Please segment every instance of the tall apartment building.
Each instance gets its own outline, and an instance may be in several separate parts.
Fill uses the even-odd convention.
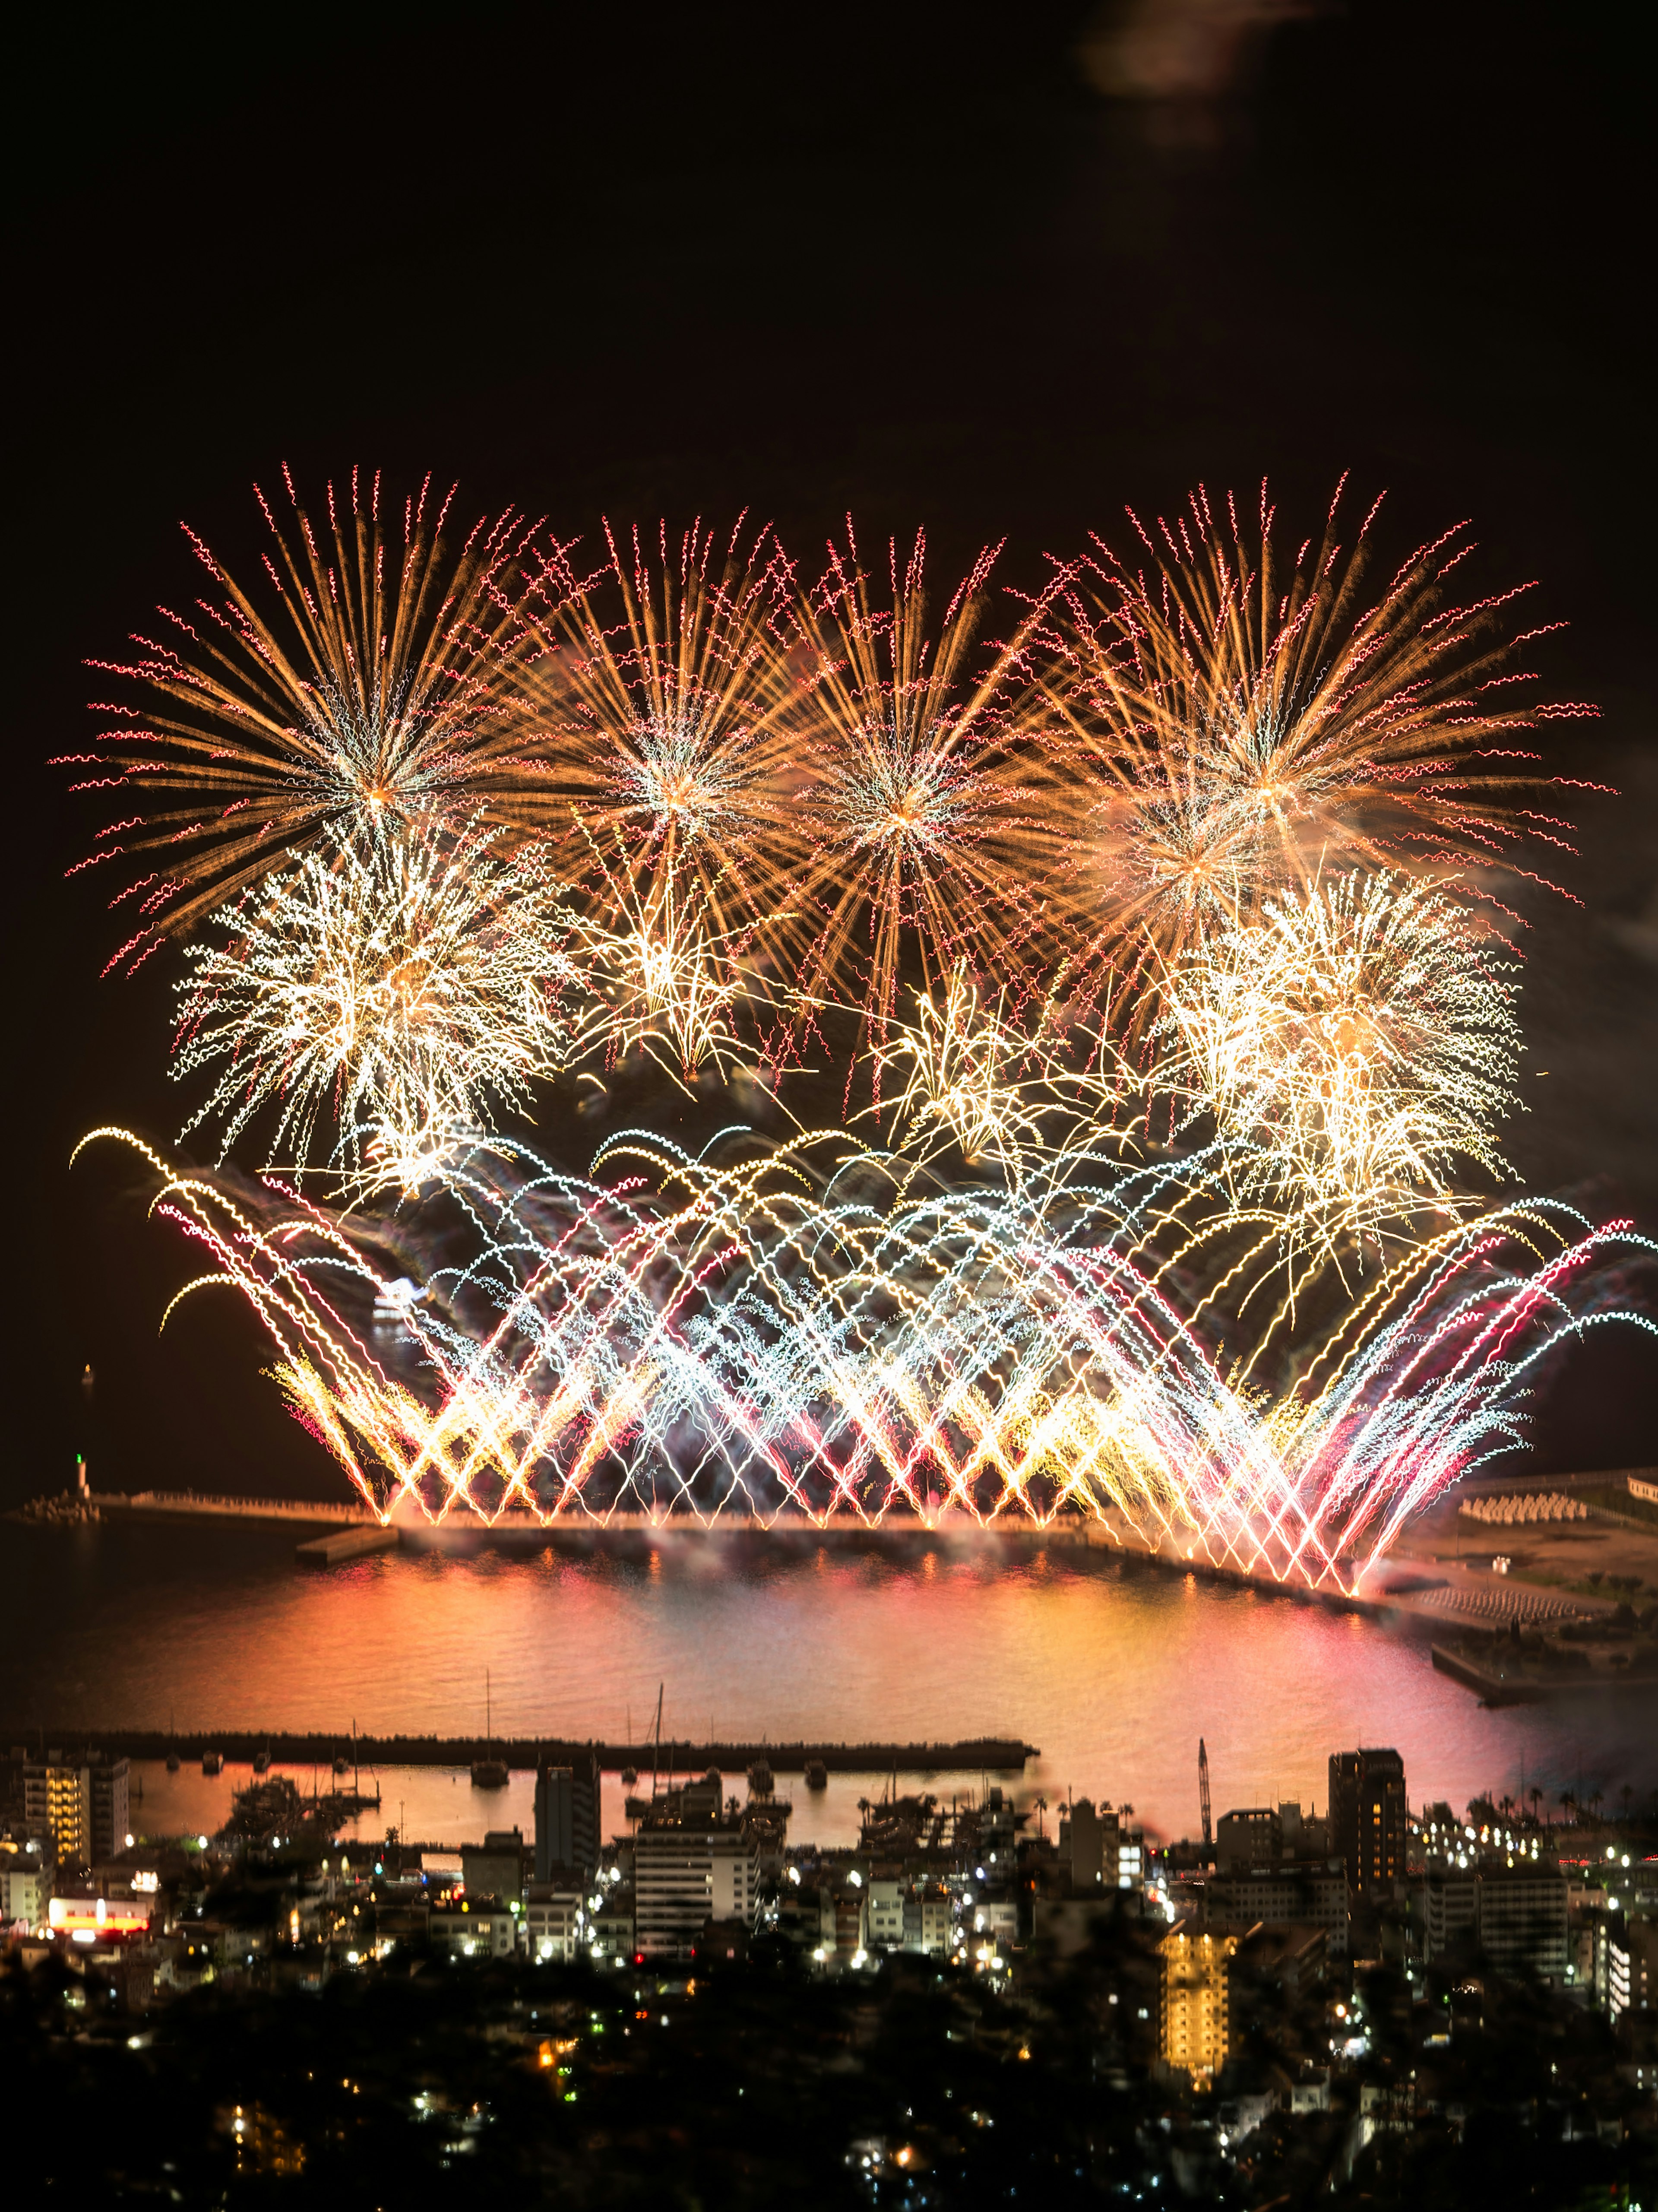
[[[1331,1851],[1344,1862],[1349,1885],[1355,1895],[1370,1901],[1391,1898],[1396,1883],[1404,1879],[1406,1863],[1406,1813],[1405,1774],[1400,1756],[1394,1749],[1363,1749],[1331,1755],[1329,1761],[1328,1835]]]
[[[760,1857],[758,1843],[735,1818],[714,1817],[650,1820],[641,1826],[635,1838],[635,1939],[637,1950],[647,1956],[683,1952],[694,1944],[709,1919],[743,1921],[752,1931],[757,1926],[760,1900]]]
[[[598,1866],[602,1836],[600,1809],[600,1774],[597,1752],[590,1746],[574,1765],[540,1765],[537,1769],[535,1806],[535,1881],[544,1884],[554,1880],[561,1871],[570,1871],[589,1880]]]
[[[77,1759],[54,1748],[41,1761],[28,1761],[24,1767],[24,1810],[26,1824],[37,1833],[51,1834],[58,1863],[90,1863],[118,1855],[125,1847],[130,1823],[130,1765],[125,1756],[111,1761],[90,1749]]]
[[[1184,2071],[1195,2082],[1213,2080],[1225,2063],[1230,2039],[1230,1965],[1240,1945],[1237,1936],[1199,1932],[1181,1924],[1171,1929],[1158,1946],[1160,1977],[1159,2053],[1165,2065]]]
[[[1554,1867],[1458,1867],[1443,1861],[1430,1862],[1413,1908],[1419,1913],[1424,1955],[1429,1961],[1442,1955],[1461,1938],[1471,1936],[1494,1966],[1510,1976],[1522,1970],[1559,1985],[1565,1983],[1570,1956],[1567,1879]]]

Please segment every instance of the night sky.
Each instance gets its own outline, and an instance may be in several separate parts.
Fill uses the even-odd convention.
[[[83,665],[197,586],[181,519],[244,569],[258,534],[250,486],[288,460],[304,487],[361,463],[405,483],[458,477],[470,510],[514,503],[590,538],[600,519],[769,517],[809,568],[848,507],[865,542],[926,523],[940,582],[986,539],[1009,536],[1005,580],[1030,580],[1094,528],[1120,539],[1125,502],[1167,512],[1193,483],[1250,490],[1270,474],[1281,510],[1315,527],[1344,468],[1364,501],[1387,489],[1386,552],[1473,517],[1482,587],[1540,578],[1536,618],[1570,622],[1544,663],[1556,694],[1600,701],[1600,723],[1555,726],[1551,763],[1623,794],[1574,801],[1584,854],[1564,874],[1580,901],[1529,905],[1527,1100],[1509,1148],[1527,1183],[1658,1230],[1658,778],[1652,619],[1649,77],[1612,11],[1568,5],[1169,0],[970,11],[887,6],[241,13],[40,18],[14,48],[11,144],[10,1016],[10,1435],[0,1495],[61,1487],[84,1443],[98,1483],[335,1493],[339,1477],[281,1410],[262,1338],[228,1298],[198,1301],[157,1342],[155,1322],[191,1262],[112,1152],[69,1173],[70,1146],[92,1124],[122,1121],[171,1143],[185,1103],[164,1075],[172,967],[100,981],[120,931],[88,879],[62,880],[102,816],[42,761],[84,743],[96,681]],[[1609,1335],[1558,1376],[1537,1429],[1541,1465],[1559,1468],[1658,1460],[1658,1347]],[[75,1383],[88,1358],[100,1380],[89,1424]]]

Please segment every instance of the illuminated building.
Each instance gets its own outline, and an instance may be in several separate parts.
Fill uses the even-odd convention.
[[[0,1863],[0,1929],[21,1923],[33,1929],[44,1921],[52,1884],[48,1875],[37,1857],[13,1859],[9,1864]]]
[[[585,1922],[585,1895],[579,1883],[568,1877],[561,1881],[531,1882],[525,1893],[523,1915],[524,1940],[530,1959],[538,1963],[572,1963],[580,1954]]]
[[[943,1885],[923,1883],[914,1886],[904,1899],[903,1948],[922,1954],[949,1950],[951,1934],[951,1898]]]
[[[87,1751],[78,1761],[53,1748],[42,1761],[26,1763],[24,1769],[25,1820],[32,1831],[51,1834],[58,1863],[92,1863],[117,1856],[125,1846],[129,1832],[129,1762],[125,1757],[106,1761],[98,1752]]]
[[[1230,1965],[1240,1945],[1236,1936],[1191,1931],[1183,1925],[1172,1929],[1159,1944],[1160,1982],[1159,2055],[1165,2066],[1185,2072],[1194,2083],[1211,2083],[1225,2062],[1230,2040]]]
[[[600,1779],[597,1753],[589,1747],[574,1765],[538,1765],[535,1805],[535,1879],[539,1884],[551,1881],[559,1869],[570,1869],[589,1880],[599,1864],[600,1816]]]
[[[1096,1807],[1085,1796],[1073,1800],[1061,1813],[1057,1841],[1059,1863],[1076,1894],[1102,1889],[1139,1889],[1144,1886],[1145,1850],[1142,1830],[1123,1826],[1121,1814],[1107,1802]]]
[[[53,1931],[80,1945],[124,1940],[148,1933],[152,1920],[149,1903],[137,1899],[112,1900],[103,1898],[53,1896],[48,1905],[48,1923]]]
[[[906,1893],[908,1886],[901,1874],[885,1872],[870,1875],[867,1913],[870,1947],[897,1950],[904,1946]]]
[[[256,2102],[247,2106],[234,2106],[228,2125],[235,2149],[235,2162],[237,2175],[267,2174],[289,2178],[302,2174],[306,2155],[304,2142],[295,2140]]]
[[[641,1819],[634,1847],[635,1948],[647,1955],[688,1951],[710,1919],[741,1923],[751,1932],[757,1927],[760,1907],[760,1839],[755,1829],[732,1808],[725,1810],[722,1776],[712,1768],[704,1776],[654,1796]]]
[[[1140,1891],[1145,1887],[1145,1854],[1143,1831],[1139,1828],[1116,1828],[1115,1880],[1118,1889]]]
[[[757,1925],[761,1899],[758,1844],[735,1820],[690,1815],[679,1820],[666,1820],[641,1826],[635,1841],[635,1920],[636,1948],[647,1956],[689,1949],[709,1919],[742,1922],[752,1931]]]
[[[434,1948],[457,1957],[485,1960],[511,1957],[518,1947],[518,1918],[508,1909],[473,1909],[469,1899],[460,1905],[434,1908],[428,1918],[428,1938]]]
[[[1596,2004],[1614,2021],[1625,2011],[1650,2011],[1658,1995],[1658,1923],[1642,1919],[1625,1919],[1621,1913],[1597,1912],[1593,1929],[1592,1982]]]
[[[1405,1774],[1400,1753],[1391,1749],[1361,1749],[1330,1755],[1328,1827],[1331,1852],[1341,1857],[1354,1895],[1371,1901],[1389,1898],[1406,1871],[1406,1813]]]

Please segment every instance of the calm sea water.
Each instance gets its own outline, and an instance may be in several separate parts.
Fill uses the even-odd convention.
[[[553,1551],[390,1553],[320,1576],[295,1570],[291,1532],[243,1528],[101,1526],[68,1533],[0,1526],[0,1728],[96,1730],[99,1725],[483,1732],[487,1669],[497,1733],[643,1737],[664,1683],[664,1733],[686,1737],[938,1741],[997,1733],[1041,1747],[1020,1787],[1023,1799],[1084,1792],[1129,1803],[1163,1835],[1195,1832],[1197,1739],[1206,1739],[1217,1809],[1284,1796],[1324,1805],[1327,1754],[1363,1742],[1401,1750],[1412,1802],[1540,1785],[1546,1790],[1658,1787],[1658,1702],[1489,1711],[1432,1668],[1422,1634],[1268,1595],[1063,1554],[1013,1557],[990,1545],[896,1555],[816,1548],[774,1554],[674,1538],[647,1557]],[[404,1769],[381,1774],[383,1826],[449,1844],[532,1816],[530,1776],[487,1796],[447,1771]],[[218,1783],[143,1768],[145,1832],[204,1827],[222,1819],[235,1769]],[[846,1777],[811,1799],[796,1780],[794,1839],[850,1840],[860,1795],[879,1794],[879,1778]],[[930,1778],[939,1795],[979,1786],[978,1774]]]

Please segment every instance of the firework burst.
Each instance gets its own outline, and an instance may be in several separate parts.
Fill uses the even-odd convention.
[[[799,743],[788,723],[799,682],[790,622],[792,570],[766,529],[744,543],[740,520],[720,559],[709,532],[695,526],[672,548],[663,526],[653,564],[636,529],[624,550],[606,524],[609,562],[598,577],[578,580],[565,555],[548,558],[536,580],[539,649],[531,676],[533,733],[561,812],[558,865],[570,879],[588,881],[596,912],[613,905],[659,933],[668,908],[675,927],[777,963],[801,937],[792,899],[807,846],[799,808]]]
[[[1570,852],[1569,824],[1536,810],[1536,753],[1524,742],[1541,720],[1594,713],[1581,704],[1525,705],[1515,651],[1543,631],[1503,635],[1520,592],[1459,605],[1448,580],[1473,546],[1460,526],[1414,552],[1375,598],[1363,589],[1375,506],[1345,547],[1338,538],[1339,489],[1315,550],[1310,538],[1287,570],[1278,561],[1264,487],[1257,532],[1246,533],[1230,496],[1220,516],[1200,489],[1155,541],[1135,520],[1149,565],[1138,570],[1103,545],[1066,572],[1051,598],[1045,696],[1070,735],[1074,784],[1067,921],[1078,933],[1078,965],[1114,969],[1142,994],[1141,1020],[1154,1010],[1157,977],[1193,945],[1327,868],[1401,871],[1455,884],[1461,896],[1491,896],[1502,877],[1533,872],[1515,849],[1523,837]]]
[[[925,981],[944,987],[959,965],[974,982],[1021,969],[1038,922],[1034,889],[1046,866],[1037,753],[1020,720],[1027,648],[1038,617],[1034,607],[975,672],[972,648],[984,611],[995,550],[983,552],[946,607],[936,639],[928,636],[923,537],[901,570],[896,545],[889,547],[890,608],[875,605],[849,526],[847,553],[832,547],[826,576],[800,612],[816,678],[802,712],[813,762],[814,850],[807,884],[821,916],[805,980],[807,992],[861,1000],[866,1023],[877,1032],[892,1018],[905,959],[914,960]]]
[[[1495,1178],[1505,1175],[1494,1126],[1515,1109],[1514,1069],[1521,1048],[1514,965],[1471,929],[1466,909],[1445,888],[1356,872],[1267,899],[1256,920],[1229,921],[1177,961],[1160,986],[1165,1011],[1151,1036],[1163,1051],[1156,1079],[1194,1113],[1212,1115],[1223,1140],[1248,1146],[1249,1182],[1304,1219],[1325,1224],[1321,1240],[1359,1243],[1388,1224],[1465,1204],[1455,1196],[1454,1171],[1468,1164]]]
[[[451,500],[430,515],[426,489],[395,517],[383,506],[380,475],[365,485],[353,471],[349,501],[328,486],[326,528],[313,523],[283,471],[293,519],[283,527],[258,494],[270,540],[258,589],[246,590],[188,532],[214,588],[185,613],[160,610],[167,629],[161,641],[140,638],[136,659],[97,665],[143,687],[146,703],[100,708],[120,719],[100,733],[96,753],[67,757],[96,771],[75,787],[113,791],[127,814],[100,832],[94,860],[149,862],[151,869],[117,895],[137,906],[143,924],[112,960],[133,963],[332,830],[355,836],[457,826],[486,810],[499,823],[538,818],[541,768],[525,756],[518,658],[525,643],[518,571],[531,536],[514,514],[477,524],[454,552],[441,537]]]
[[[173,1065],[179,1079],[212,1070],[215,1085],[188,1127],[218,1122],[223,1155],[262,1109],[276,1109],[272,1142],[304,1164],[322,1113],[337,1121],[337,1155],[351,1171],[415,1188],[429,1177],[456,1131],[489,1127],[491,1107],[527,1109],[530,1079],[565,1067],[608,1022],[598,1009],[576,922],[528,851],[504,863],[490,855],[499,833],[476,827],[453,838],[367,837],[331,830],[292,867],[248,893],[212,924],[210,939],[188,946]]]

